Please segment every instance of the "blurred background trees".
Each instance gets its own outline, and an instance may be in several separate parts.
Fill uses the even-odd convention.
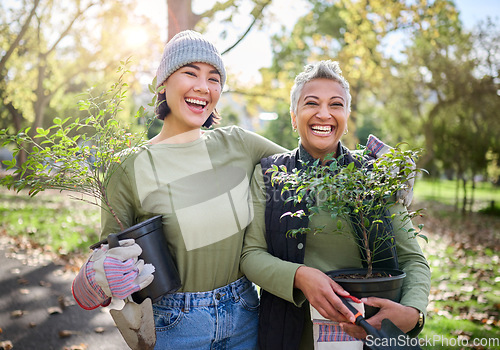
[[[227,90],[218,109],[228,118],[223,122],[238,124],[256,131],[289,148],[295,147],[297,141],[289,122],[289,92],[295,76],[307,63],[322,59],[338,60],[350,84],[353,97],[349,133],[344,139],[349,146],[365,142],[370,132],[392,145],[405,141],[413,147],[424,147],[426,152],[419,165],[429,170],[432,176],[456,179],[461,187],[480,178],[499,184],[500,126],[498,122],[500,42],[498,25],[492,20],[480,23],[472,31],[464,29],[452,0],[386,2],[382,0],[308,0],[301,16],[272,36],[272,64],[260,69],[260,77],[251,83],[241,81],[236,73],[229,76]],[[216,32],[219,49],[226,54],[242,43],[251,31],[267,29],[277,21],[286,22],[293,19],[279,18],[269,10],[274,0],[231,0],[206,2],[201,11],[194,11],[192,0],[163,0],[165,6],[137,12],[139,0],[69,0],[64,2],[51,0],[0,1],[0,125],[14,133],[28,126],[47,126],[55,117],[78,116],[76,103],[88,89],[102,90],[116,79],[115,71],[121,61],[132,57],[129,79],[129,105],[121,115],[127,119],[133,109],[151,99],[147,86],[152,80],[166,40],[183,29]],[[261,112],[272,112],[277,119],[264,121],[258,119]],[[162,11],[163,21],[152,21],[151,11]],[[468,193],[460,200],[463,209],[472,204]],[[245,23],[234,26],[243,17]]]

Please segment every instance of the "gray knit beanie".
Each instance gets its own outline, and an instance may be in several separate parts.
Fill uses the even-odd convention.
[[[209,64],[215,67],[221,76],[221,89],[223,88],[226,80],[226,73],[221,56],[213,44],[206,39],[198,32],[190,30],[185,30],[175,35],[165,46],[161,61],[157,70],[157,88],[174,72],[187,64],[195,62],[200,62]]]

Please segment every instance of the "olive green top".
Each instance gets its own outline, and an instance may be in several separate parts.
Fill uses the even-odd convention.
[[[243,275],[239,267],[244,231],[253,217],[249,187],[249,183],[255,167],[262,157],[286,150],[256,134],[237,127],[224,127],[205,132],[197,141],[180,144],[158,144],[146,146],[122,157],[122,162],[114,172],[107,187],[113,207],[122,222],[128,227],[159,214],[163,215],[163,226],[169,249],[172,253],[180,274],[182,286],[179,292],[189,292],[208,291],[231,283]],[[102,210],[102,237],[121,231],[119,226],[108,211]]]

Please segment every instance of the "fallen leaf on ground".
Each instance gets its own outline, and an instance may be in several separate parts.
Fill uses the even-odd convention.
[[[63,296],[59,296],[58,298],[58,302],[61,309],[64,310],[67,308],[65,307],[71,306],[76,304],[73,299],[72,299],[68,297]]]
[[[63,312],[61,308],[59,307],[49,307],[47,310],[49,314],[61,314]]]
[[[95,333],[103,333],[105,332],[105,328],[103,327],[96,327],[94,330]]]
[[[23,278],[20,278],[17,280],[18,284],[25,285],[29,284],[29,281],[27,279]]]
[[[39,282],[40,286],[45,287],[50,287],[53,285],[49,282],[43,281],[41,281]]]
[[[11,317],[20,317],[24,315],[24,311],[22,310],[15,310],[11,312]]]
[[[62,338],[66,338],[70,337],[79,333],[80,332],[68,330],[62,330],[60,331],[59,332],[59,337]]]
[[[64,347],[64,350],[85,350],[87,349],[87,345],[82,343],[83,344],[77,345],[72,345],[69,347]]]
[[[0,350],[9,350],[13,348],[13,345],[11,341],[7,340],[5,341],[1,341],[0,344]]]

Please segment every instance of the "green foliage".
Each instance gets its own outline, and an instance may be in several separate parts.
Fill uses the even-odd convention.
[[[500,52],[498,24],[491,21],[481,24],[471,32],[465,32],[453,2],[442,0],[427,2],[404,1],[390,2],[380,0],[368,1],[333,1],[311,0],[311,10],[300,18],[290,31],[285,29],[272,39],[273,59],[271,70],[280,84],[286,86],[307,63],[323,59],[337,60],[350,84],[352,99],[352,110],[349,122],[349,137],[356,137],[352,144],[361,143],[369,133],[376,134],[389,145],[411,139],[413,144],[426,150],[421,156],[419,166],[432,170],[433,177],[451,171],[455,177],[470,180],[477,175],[495,171],[495,161],[500,153],[500,125],[496,111],[500,108],[499,89],[499,63],[494,59]],[[496,182],[500,178],[497,173],[491,175]],[[265,80],[262,85],[269,86],[269,81]]]
[[[18,192],[28,187],[31,197],[47,189],[74,192],[93,199],[85,199],[108,210],[121,226],[121,222],[115,214],[107,194],[107,185],[117,166],[126,159],[136,147],[140,147],[146,140],[146,130],[136,133],[129,133],[128,127],[119,122],[116,117],[122,108],[121,106],[126,97],[127,85],[124,81],[124,75],[129,72],[125,69],[128,61],[123,63],[118,70],[120,74],[117,82],[107,91],[97,96],[93,96],[90,90],[90,97],[79,102],[79,109],[88,113],[85,118],[68,119],[54,118],[52,126],[45,128],[37,127],[34,137],[30,136],[30,127],[12,136],[7,129],[0,130],[0,135],[4,145],[12,144],[16,146],[13,160],[5,162],[9,169],[14,169],[14,173],[0,180],[0,184]],[[27,160],[21,164],[16,163],[16,156],[22,152],[27,152]],[[134,117],[143,118],[145,109],[141,106]]]
[[[291,126],[291,121],[289,113],[288,105],[281,103],[283,104],[278,104],[276,112],[278,113],[278,118],[275,120],[269,121],[266,128],[261,132],[262,136],[263,136],[284,147],[288,149],[292,149],[297,146],[298,134],[294,132]]]
[[[395,203],[397,193],[408,189],[408,181],[424,169],[415,169],[413,161],[418,158],[420,150],[404,150],[397,148],[392,150],[382,157],[374,160],[365,160],[368,150],[362,149],[352,153],[356,160],[365,166],[357,167],[354,162],[347,163],[341,156],[337,159],[330,156],[326,158],[324,166],[318,159],[312,164],[303,164],[302,169],[292,169],[289,173],[284,166],[270,168],[272,182],[283,184],[283,192],[290,194],[286,201],[292,201],[296,204],[302,202],[306,203],[308,214],[299,210],[294,212],[287,212],[282,216],[302,216],[306,215],[310,218],[322,211],[328,212],[333,220],[341,219],[345,222],[350,222],[354,229],[361,233],[362,241],[361,246],[366,252],[366,260],[370,276],[373,263],[376,258],[377,251],[383,243],[392,237],[389,233],[376,234],[384,224],[384,220],[393,220],[396,215],[390,216],[389,210]],[[421,215],[422,209],[414,211],[400,213],[401,219],[405,223],[413,218]],[[409,238],[419,237],[427,239],[421,232],[422,224],[416,229],[411,227],[407,232]],[[287,233],[293,235],[312,231],[311,227],[298,230],[292,230]],[[336,231],[342,234],[345,230],[340,221]],[[370,245],[370,235],[375,235],[376,239],[372,239],[374,245]],[[322,228],[314,228],[315,233]]]
[[[234,109],[230,106],[225,106],[220,112],[221,118],[217,127],[220,127],[232,125],[238,125],[240,122],[239,118],[238,113],[234,111]]]
[[[78,116],[75,100],[92,85],[95,91],[105,91],[115,79],[115,70],[117,62],[133,55],[133,61],[130,65],[131,74],[127,76],[130,94],[134,94],[140,90],[139,79],[143,72],[153,72],[156,67],[151,57],[159,57],[164,44],[160,36],[161,32],[154,21],[146,20],[147,14],[143,15],[134,10],[137,5],[137,0],[125,0],[118,2],[83,0],[71,0],[60,2],[50,0],[30,1],[19,2],[13,1],[2,2],[0,21],[0,48],[0,128],[10,128],[14,134],[32,125],[30,137],[34,137],[37,127],[47,128],[52,125],[52,119],[57,116],[62,119],[68,115]],[[131,98],[121,105],[126,108],[126,104],[135,104]],[[122,39],[117,40],[117,32]]]

